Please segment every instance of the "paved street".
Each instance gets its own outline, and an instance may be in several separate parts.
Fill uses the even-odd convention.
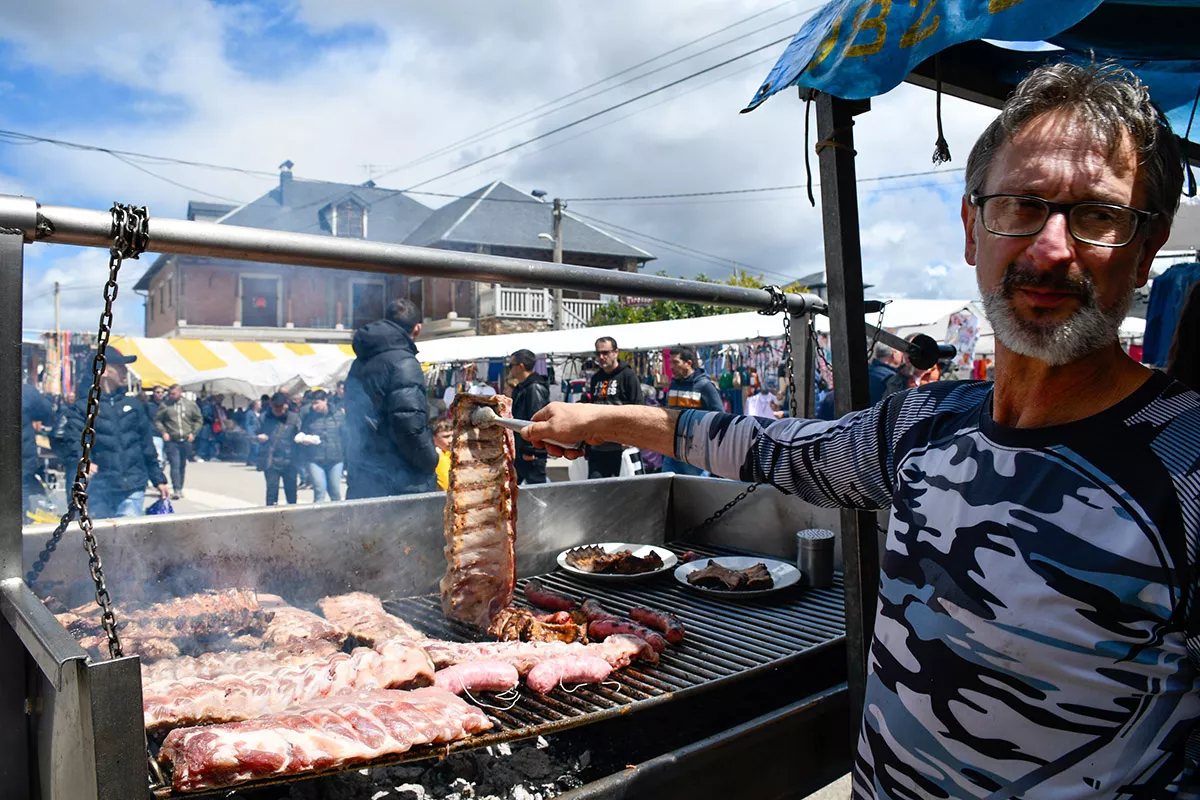
[[[186,472],[184,498],[172,502],[177,513],[191,513],[265,506],[265,481],[263,475],[253,468],[237,462],[208,461],[189,463]],[[298,504],[313,503],[312,489],[301,489],[298,495]],[[152,489],[147,495],[147,505],[158,499],[156,493]],[[285,502],[281,489],[280,502]]]

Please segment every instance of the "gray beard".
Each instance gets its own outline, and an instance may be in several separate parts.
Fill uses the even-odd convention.
[[[1018,319],[1011,306],[1011,296],[1018,283],[1013,266],[1009,267],[1000,286],[991,290],[980,288],[985,312],[997,340],[1013,352],[1040,360],[1052,366],[1060,366],[1077,361],[1090,354],[1111,345],[1119,339],[1119,329],[1131,306],[1136,288],[1132,275],[1128,288],[1112,306],[1105,308],[1099,304],[1093,281],[1085,277],[1080,288],[1086,288],[1081,306],[1067,320],[1046,322]]]

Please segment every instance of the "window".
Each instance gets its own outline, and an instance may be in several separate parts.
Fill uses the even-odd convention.
[[[351,327],[357,327],[383,318],[385,309],[385,282],[381,279],[352,279],[349,283],[350,293]]]
[[[167,304],[168,308],[173,307],[173,278],[168,278],[167,285]]]
[[[163,313],[164,309],[164,299],[165,287],[160,283],[158,294],[158,312],[159,314]]]
[[[332,229],[334,236],[350,238],[365,238],[366,232],[366,209],[357,203],[348,200],[340,203],[334,207]]]
[[[423,288],[422,278],[407,278],[407,299],[422,311],[423,317],[425,314]]]
[[[278,327],[282,325],[280,296],[282,288],[282,278],[278,276],[249,274],[243,273],[239,277],[240,313],[240,324],[247,327]]]

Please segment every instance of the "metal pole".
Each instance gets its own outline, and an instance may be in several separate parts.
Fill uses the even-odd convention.
[[[809,337],[809,317],[804,315],[792,315],[790,322],[791,340],[791,351],[793,362],[792,379],[796,385],[789,387],[794,400],[794,415],[800,418],[811,419],[816,418],[815,397],[815,357],[814,346]],[[793,409],[788,409],[789,413],[793,413]]]
[[[562,264],[563,260],[562,216],[563,208],[561,198],[554,198],[553,203],[553,226],[552,230],[553,240],[553,263]],[[563,330],[563,292],[561,288],[554,288],[553,293],[553,330]]]
[[[694,303],[725,305],[757,310],[771,307],[771,294],[762,290],[570,265],[309,234],[303,234],[164,218],[151,218],[149,252],[319,267],[389,274],[424,275],[454,279],[656,297]],[[0,226],[22,229],[27,240],[106,248],[110,246],[111,213],[60,206],[36,206],[36,220],[27,223],[18,212],[33,200],[0,195]],[[788,294],[789,309],[796,314],[825,309],[825,301],[813,294]]]
[[[817,98],[818,138],[827,145],[820,149],[819,161],[834,378],[835,408],[839,416],[870,405],[866,357],[866,328],[863,316],[863,281],[853,142],[853,116],[869,111],[869,101],[847,101],[821,92]],[[843,508],[841,515],[841,540],[845,575],[848,675],[852,718],[859,721],[863,712],[868,656],[872,637],[879,577],[879,560],[875,515]]]
[[[5,476],[0,482],[0,581],[20,578],[23,573],[22,550],[22,524],[23,512],[21,458],[21,349],[23,258],[23,237],[18,227],[0,227],[0,300],[6,307],[0,315],[0,476]],[[0,618],[0,785],[5,796],[26,797],[29,793],[28,719],[26,712],[28,663],[25,649],[7,620]]]

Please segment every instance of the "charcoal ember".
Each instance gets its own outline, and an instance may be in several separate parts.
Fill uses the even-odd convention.
[[[774,583],[767,567],[761,562],[743,570],[734,570],[720,564],[713,560],[709,560],[708,566],[690,573],[686,578],[690,584],[704,588],[731,591],[747,591],[769,589],[773,587]]]

